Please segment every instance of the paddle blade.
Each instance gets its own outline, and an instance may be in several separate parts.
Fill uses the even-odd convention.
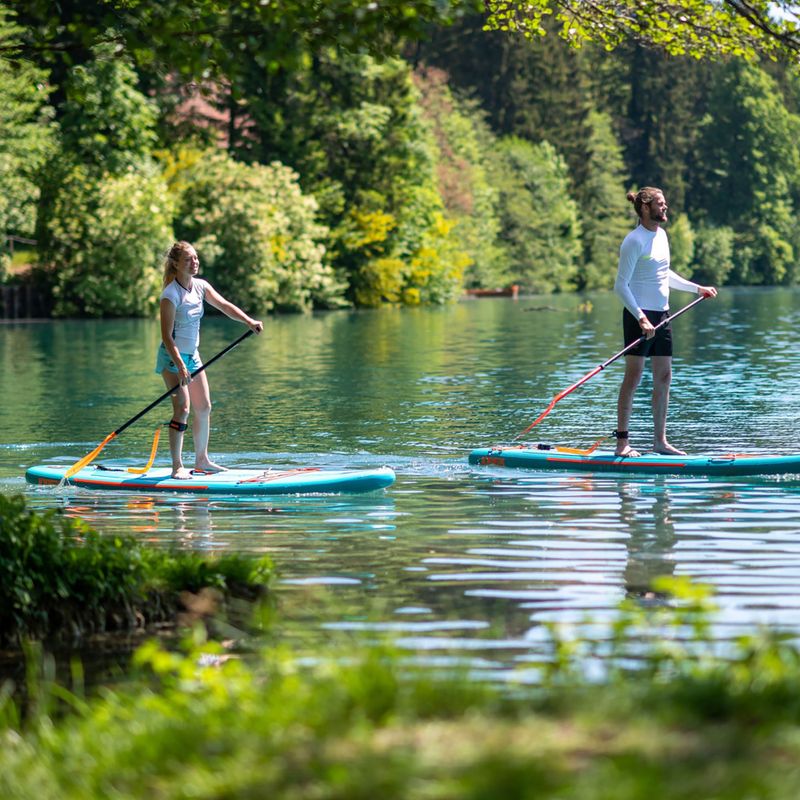
[[[116,432],[112,432],[92,451],[77,462],[66,471],[62,479],[62,483],[67,480],[86,466],[91,463],[109,442],[116,437]]]

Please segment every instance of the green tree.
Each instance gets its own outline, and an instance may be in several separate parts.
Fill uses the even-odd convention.
[[[551,144],[545,142],[535,145],[522,139],[509,137],[500,141],[494,181],[500,189],[503,230],[502,234],[512,261],[510,272],[512,281],[534,292],[564,291],[575,287],[578,276],[578,262],[581,254],[580,227],[577,203],[570,198],[567,166]]]
[[[709,99],[708,112],[702,123],[702,135],[699,145],[700,162],[705,167],[698,175],[698,185],[695,193],[711,226],[730,226],[736,234],[733,280],[738,282],[771,284],[792,281],[796,274],[796,257],[798,246],[794,193],[800,178],[800,119],[785,108],[775,82],[761,68],[734,61],[719,70]]]
[[[25,30],[17,43],[0,43],[0,50],[26,55],[53,70],[54,83],[61,85],[65,71],[90,59],[93,48],[102,44],[112,45],[120,56],[134,59],[138,68],[154,77],[175,71],[192,78],[226,77],[236,85],[240,71],[251,60],[270,73],[284,67],[295,68],[310,54],[332,46],[348,52],[394,53],[400,41],[421,37],[430,23],[447,23],[463,6],[478,7],[477,1],[386,0],[376,3],[346,0],[220,3],[216,0],[68,0],[53,4],[50,0],[4,0],[5,4],[16,11]]]
[[[209,152],[175,177],[181,182],[180,208],[176,225],[178,236],[193,242],[203,263],[204,275],[232,302],[247,308],[305,310],[313,304],[327,306],[339,305],[344,286],[337,282],[331,269],[323,263],[326,228],[316,222],[317,202],[301,192],[296,173],[277,162],[269,166],[242,164],[219,152]]]
[[[254,92],[244,106],[254,125],[249,139],[236,148],[241,158],[263,160],[268,154],[298,171],[304,190],[318,198],[320,220],[330,228],[327,257],[349,287],[347,296],[356,303],[374,305],[380,297],[391,302],[414,302],[443,297],[439,289],[449,285],[448,297],[457,292],[451,267],[463,272],[464,260],[455,247],[461,232],[453,227],[437,190],[435,171],[436,148],[433,135],[421,112],[419,90],[415,87],[409,65],[398,59],[377,60],[367,55],[347,55],[330,49],[315,55],[306,66],[285,77],[281,90],[282,106]],[[412,263],[423,247],[427,253],[425,270],[413,272],[428,275],[423,285],[411,279]],[[253,86],[264,72],[253,63]],[[442,256],[436,264],[430,258],[433,251]],[[439,243],[432,252],[427,246],[431,241]],[[444,253],[455,259],[453,263],[446,262]]]
[[[625,173],[621,147],[617,141],[612,128],[610,115],[593,111],[588,118],[591,133],[587,146],[588,159],[585,170],[586,178],[579,193],[582,229],[583,255],[577,279],[578,287],[582,289],[609,288],[613,283],[618,261],[618,255],[620,243],[631,227],[630,207],[625,197]]]
[[[37,224],[40,261],[52,286],[58,315],[114,316],[151,313],[155,306],[159,254],[165,250],[171,238],[171,206],[164,183],[149,154],[154,141],[155,112],[151,101],[135,88],[136,75],[130,65],[104,48],[98,47],[93,61],[75,67],[68,76],[59,147],[44,170]]]
[[[567,161],[573,186],[579,186],[585,178],[586,143],[590,134],[588,115],[591,108],[588,76],[581,53],[577,53],[556,37],[543,37],[532,41],[484,30],[482,15],[467,15],[451,27],[434,31],[429,44],[421,43],[420,58],[428,65],[439,67],[447,73],[451,85],[462,95],[477,98],[493,131],[500,135],[513,135],[533,142],[550,141]]]
[[[717,227],[699,225],[696,229],[693,261],[692,268],[692,279],[702,285],[720,285],[725,284],[734,267],[734,249],[735,235],[733,230],[727,226]]]
[[[55,140],[51,110],[48,106],[44,72],[23,59],[13,62],[0,55],[0,186],[0,238],[0,282],[9,261],[6,237],[12,235],[32,237],[35,227],[35,211],[39,198],[38,171],[53,151]],[[20,29],[9,21],[6,11],[0,5],[0,41],[7,42],[12,41],[20,34]]]
[[[684,275],[694,260],[695,235],[688,215],[684,214],[677,217],[673,217],[669,224],[669,239],[671,259],[671,267],[677,272]]]
[[[139,78],[128,60],[118,55],[108,45],[95,48],[93,60],[75,67],[70,71],[65,88],[66,99],[60,110],[61,143],[63,152],[71,161],[113,174],[119,174],[129,167],[137,164],[149,156],[156,143],[157,107],[135,87]]]
[[[457,98],[447,85],[447,74],[440,70],[431,68],[417,71],[416,78],[420,91],[424,117],[432,128],[436,145],[435,164],[438,189],[448,215],[456,224],[456,233],[463,249],[471,261],[465,275],[465,281],[468,286],[499,287],[507,283],[508,255],[499,242],[500,224],[498,190],[491,183],[488,172],[488,155],[497,144],[497,140],[483,120],[476,105]]]
[[[686,196],[696,164],[695,154],[699,130],[698,121],[705,114],[709,74],[715,66],[686,57],[673,57],[629,43],[610,56],[593,48],[589,56],[597,77],[593,82],[599,105],[613,114],[625,153],[626,168],[632,185],[637,187],[649,185],[663,188],[672,209],[680,213],[686,208]],[[614,64],[600,65],[602,59]]]

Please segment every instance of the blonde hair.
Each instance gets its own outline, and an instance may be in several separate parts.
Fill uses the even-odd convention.
[[[655,199],[655,195],[659,193],[663,195],[663,191],[655,187],[644,187],[636,193],[632,192],[628,192],[626,196],[628,201],[633,203],[638,217],[641,218],[642,214],[641,210],[643,205],[647,205]]]
[[[188,253],[192,246],[189,242],[184,241],[180,241],[173,244],[165,256],[164,264],[163,285],[165,287],[174,280],[177,274],[177,269],[182,256]]]

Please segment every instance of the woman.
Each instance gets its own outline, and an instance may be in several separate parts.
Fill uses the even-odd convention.
[[[666,223],[668,207],[663,193],[659,188],[645,187],[637,193],[628,193],[627,198],[634,205],[640,224],[627,235],[621,245],[618,272],[614,289],[624,304],[623,319],[624,338],[626,347],[645,334],[647,340],[626,354],[625,373],[618,400],[616,455],[635,457],[640,454],[630,447],[628,431],[634,393],[643,375],[645,358],[651,358],[653,384],[652,407],[654,423],[654,451],[663,454],[686,455],[683,451],[670,444],[666,437],[666,424],[672,369],[672,333],[669,321],[656,330],[657,326],[669,317],[669,288],[702,294],[706,297],[716,297],[717,291],[714,287],[698,285],[679,276],[670,267],[670,251],[667,236],[661,225]]]
[[[223,297],[206,281],[197,277],[199,270],[199,260],[195,250],[189,242],[181,241],[171,247],[166,257],[164,267],[164,286],[160,301],[160,316],[162,339],[157,358],[156,371],[161,374],[168,389],[179,387],[171,397],[173,408],[173,418],[169,424],[169,436],[172,465],[172,477],[176,479],[190,479],[192,474],[183,466],[182,455],[183,441],[190,409],[194,410],[192,427],[195,451],[195,472],[223,472],[223,468],[209,459],[208,450],[211,405],[209,388],[205,371],[192,379],[190,374],[203,365],[198,350],[201,318],[204,312],[204,301],[233,319],[241,322],[258,334],[263,330],[262,322],[251,318],[246,313]]]

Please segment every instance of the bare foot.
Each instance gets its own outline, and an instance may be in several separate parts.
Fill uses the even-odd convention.
[[[658,445],[654,446],[654,452],[663,455],[674,455],[683,456],[687,455],[685,452],[673,446],[666,441]]]
[[[617,448],[615,452],[615,456],[620,457],[631,457],[636,458],[640,457],[640,453],[632,448],[628,445],[626,445],[621,448]]]
[[[191,480],[192,476],[191,472],[187,468],[182,467],[173,470],[171,476],[172,479],[181,480]]]
[[[227,471],[227,468],[210,461],[200,464],[195,464],[193,472],[198,473],[213,474]]]

